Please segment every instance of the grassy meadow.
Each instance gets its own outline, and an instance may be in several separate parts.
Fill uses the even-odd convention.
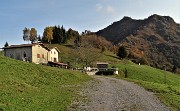
[[[0,55],[0,111],[57,111],[62,110],[60,111],[66,110],[67,106],[72,102],[74,97],[78,96],[76,91],[80,88],[83,83],[91,79],[90,77],[82,73],[72,71],[68,70],[49,67],[48,66],[38,65],[32,63],[28,63],[7,58]]]
[[[3,51],[0,50],[0,56],[4,55],[3,54]]]
[[[132,81],[142,86],[148,90],[154,92],[163,102],[174,110],[176,111],[180,110],[180,76],[176,74],[162,70],[154,68],[144,65],[140,65],[140,66],[131,62],[128,60],[119,60],[119,58],[114,54],[112,52],[106,51],[102,53],[101,52],[100,50],[97,50],[97,52],[95,52],[100,54],[100,57],[96,60],[98,61],[107,62],[111,64],[110,67],[114,66],[118,68],[119,68],[119,72],[122,73],[118,76],[121,78],[124,78],[124,72],[125,68],[127,69],[128,73],[128,81]],[[59,54],[64,58],[65,63],[67,61],[71,61],[73,64],[73,56],[71,59],[71,52],[75,51],[75,49],[74,49],[68,45],[60,45],[54,44],[54,46],[58,47],[63,52]]]
[[[170,107],[175,111],[179,111],[180,109],[180,75],[174,74],[170,72],[165,71],[147,66],[143,65],[139,65],[129,62],[126,61],[126,62],[119,64],[114,64],[114,66],[118,67],[121,74],[120,75],[121,79],[124,75],[125,67],[127,70],[128,77],[126,80],[132,81],[142,86],[146,89],[155,93],[164,103]]]
[[[49,111],[66,110],[67,106],[73,101],[73,97],[77,96],[76,92],[79,87],[79,85],[91,79],[90,77],[85,74],[68,70],[60,69],[29,63],[27,63],[3,57],[0,51],[0,111],[9,111],[13,110],[18,111],[27,111],[38,110]],[[96,61],[103,62],[107,62],[111,64],[110,67],[114,66],[119,68],[119,74],[118,78],[123,79],[134,82],[142,86],[146,89],[155,93],[166,105],[170,107],[175,111],[180,111],[180,75],[143,65],[138,65],[133,63],[128,60],[119,60],[117,56],[111,52],[107,51],[101,53],[101,49],[96,49],[99,56]],[[74,66],[81,66],[82,63],[75,63],[75,59],[71,53],[77,50],[71,47],[71,45],[67,44],[62,45],[54,44],[51,45],[47,44],[48,47],[57,47],[60,51],[60,60],[66,63],[69,62]],[[124,73],[125,67],[127,70],[128,78],[124,78]]]
[[[56,68],[33,64],[34,63],[28,63],[4,57],[2,51],[0,51],[0,111],[33,111],[37,111],[41,110],[46,111],[50,111],[65,110],[73,100],[73,98],[78,98],[75,96],[78,96],[76,92],[84,82],[91,80],[91,78],[87,75],[79,72]],[[60,60],[66,63],[69,62],[74,66],[74,59],[72,52],[77,51],[71,45],[67,44],[62,45],[56,44],[46,44],[49,48],[56,47],[60,50]],[[113,53],[106,51],[103,53],[98,49],[96,49],[98,54],[100,55],[97,61],[105,61],[113,63],[119,61],[114,55]],[[78,63],[81,64],[83,63]]]

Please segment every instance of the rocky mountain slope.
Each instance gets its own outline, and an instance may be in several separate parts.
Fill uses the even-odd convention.
[[[131,57],[139,59],[140,58],[144,58],[148,61],[149,65],[150,65],[161,68],[165,66],[170,69],[175,65],[176,66],[180,68],[180,24],[176,23],[175,22],[171,17],[167,16],[162,16],[155,14],[143,20],[136,20],[129,17],[124,17],[122,20],[115,22],[111,25],[95,33],[97,34],[97,35],[105,37],[106,39],[110,41],[114,44],[122,45],[126,46],[127,50],[128,50]]]

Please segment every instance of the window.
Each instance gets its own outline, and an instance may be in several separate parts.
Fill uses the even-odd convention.
[[[56,54],[55,50],[54,53],[55,54]]]
[[[52,55],[52,50],[51,53]]]
[[[40,58],[40,54],[37,54],[37,58]]]
[[[42,58],[44,58],[44,54],[42,54]]]

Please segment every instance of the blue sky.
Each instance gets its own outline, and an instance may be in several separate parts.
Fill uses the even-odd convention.
[[[143,19],[153,14],[156,14],[170,16],[177,22],[180,23],[180,0],[0,0],[0,47],[3,47],[6,41],[11,45],[14,44],[21,44],[28,43],[23,41],[22,37],[23,35],[22,31],[25,27],[32,28],[32,27],[37,28],[38,34],[42,35],[43,31],[46,26],[63,25],[66,29],[71,28],[81,32],[85,30],[97,31],[107,26],[116,21],[120,20],[124,16],[128,16],[135,19]]]

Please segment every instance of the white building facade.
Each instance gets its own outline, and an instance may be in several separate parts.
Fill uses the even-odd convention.
[[[43,44],[42,43],[38,43],[36,44],[30,44],[14,45],[8,46],[3,48],[4,50],[4,55],[11,58],[19,60],[27,61],[39,64],[40,63],[47,63],[49,61],[55,62],[59,62],[58,55],[59,57],[59,53],[60,51],[56,48],[54,48],[50,49]]]
[[[57,62],[59,61],[58,55],[59,56],[58,54],[61,52],[55,47],[55,48],[50,49],[48,53],[48,61]]]

